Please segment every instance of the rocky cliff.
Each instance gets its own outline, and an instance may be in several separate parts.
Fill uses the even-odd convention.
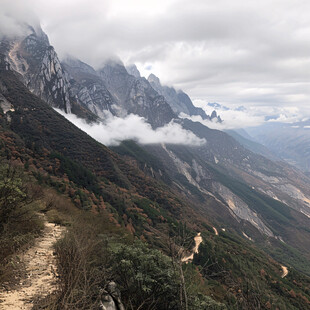
[[[148,80],[151,85],[158,93],[164,97],[171,107],[174,112],[178,115],[182,113],[186,114],[190,116],[198,115],[202,117],[202,119],[215,120],[221,122],[221,118],[215,115],[208,116],[203,109],[195,107],[192,102],[189,96],[181,90],[176,91],[173,87],[163,86],[161,83],[159,78],[153,74],[149,74]]]
[[[49,43],[48,37],[40,28],[36,29],[29,27],[29,34],[24,37],[19,37],[12,39],[5,38],[0,44],[0,52],[9,64],[11,69],[19,73],[24,84],[35,94],[52,106],[62,109],[69,113],[71,112],[71,107],[69,91],[70,87],[67,74],[63,69],[54,48]]]

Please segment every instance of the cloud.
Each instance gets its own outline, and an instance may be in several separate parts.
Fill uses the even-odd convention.
[[[150,70],[162,79],[163,84],[172,85],[187,92],[192,99],[200,99],[212,102],[220,102],[230,107],[241,105],[248,107],[283,107],[298,106],[303,115],[310,117],[310,2],[305,0],[273,0],[250,1],[236,0],[220,0],[216,1],[196,0],[194,5],[185,0],[65,0],[44,1],[38,0],[16,1],[4,1],[16,10],[28,12],[25,8],[26,4],[33,9],[40,18],[44,29],[50,37],[50,41],[61,55],[71,54],[96,67],[100,66],[110,56],[117,53],[126,63],[136,63],[143,75],[149,75]],[[6,20],[0,17],[0,28],[5,29]]]
[[[260,116],[256,116],[250,115],[243,111],[236,111],[231,110],[227,111],[222,111],[221,116],[224,120],[221,124],[215,121],[205,120],[201,118],[202,117],[197,115],[195,116],[191,116],[181,113],[179,117],[189,119],[195,122],[199,122],[204,125],[212,129],[222,130],[233,129],[245,128],[249,127],[258,126],[264,122],[264,118]]]
[[[199,122],[210,128],[219,130],[236,129],[260,126],[265,123],[293,123],[304,120],[306,119],[303,113],[298,107],[292,106],[285,107],[277,106],[272,107],[270,106],[233,106],[229,107],[216,103],[210,104],[205,100],[198,99],[193,102],[197,107],[201,107],[207,114],[211,115],[211,114],[214,109],[224,122],[220,123],[214,121],[204,120],[199,116],[189,116],[185,114],[180,114],[180,118],[187,118],[197,122]]]
[[[131,114],[123,118],[116,117],[109,114],[108,113],[104,123],[87,124],[84,120],[77,117],[73,114],[65,114],[62,110],[54,109],[59,113],[65,117],[76,126],[84,131],[99,142],[100,142],[107,146],[118,145],[121,141],[131,139],[143,144],[156,144],[160,143],[171,144],[181,144],[198,146],[205,143],[205,139],[200,139],[191,132],[182,128],[181,124],[174,123],[173,121],[166,125],[153,130],[151,126],[146,122],[144,118]]]
[[[39,24],[38,20],[27,2],[22,0],[14,0],[16,1],[8,0],[1,0],[0,23],[0,40],[3,36],[12,37],[24,35],[27,31],[27,27],[25,25],[35,26]]]

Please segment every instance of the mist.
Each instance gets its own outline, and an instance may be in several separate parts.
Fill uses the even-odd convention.
[[[40,24],[39,20],[31,8],[31,2],[20,0],[1,0],[0,23],[0,39],[5,36],[10,38],[19,36],[26,35],[28,30],[28,26],[36,27]]]
[[[182,128],[182,126],[172,121],[168,124],[162,127],[156,129],[152,129],[151,125],[146,122],[144,118],[131,114],[123,118],[116,117],[110,114],[107,114],[107,118],[102,122],[89,124],[84,120],[79,118],[73,114],[66,114],[63,110],[55,109],[58,113],[62,115],[79,128],[99,142],[107,146],[115,146],[120,144],[124,140],[134,140],[141,144],[180,144],[196,146],[203,145],[206,141],[198,137],[191,132]]]

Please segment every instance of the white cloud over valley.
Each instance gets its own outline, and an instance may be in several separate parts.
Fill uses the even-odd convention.
[[[156,129],[152,129],[151,125],[146,122],[144,118],[131,114],[123,118],[121,118],[108,114],[104,122],[101,122],[90,124],[84,120],[77,117],[73,114],[67,114],[61,110],[54,109],[59,113],[65,117],[76,126],[98,141],[108,146],[118,145],[122,140],[134,140],[141,144],[156,144],[160,143],[169,144],[181,144],[198,146],[205,143],[205,139],[200,139],[191,132],[182,128],[183,127],[179,124],[172,122],[162,127]]]

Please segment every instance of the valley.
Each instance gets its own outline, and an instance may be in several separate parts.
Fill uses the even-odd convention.
[[[61,61],[42,29],[26,26],[28,34],[12,39],[5,37],[0,43],[0,145],[1,173],[0,192],[5,199],[0,198],[0,211],[2,215],[0,246],[3,251],[0,272],[0,284],[8,279],[14,282],[14,267],[11,263],[24,247],[30,246],[21,256],[27,272],[18,285],[1,295],[3,309],[91,309],[110,305],[112,309],[284,309],[293,310],[310,308],[310,180],[307,174],[272,155],[257,144],[250,143],[237,135],[209,128],[201,122],[190,120],[194,116],[219,124],[225,121],[215,112],[208,115],[203,109],[196,107],[186,93],[171,86],[166,86],[152,73],[148,78],[142,77],[136,66],[125,66],[120,59],[106,61],[97,69],[69,55]],[[113,135],[118,128],[110,124],[126,124],[134,139],[118,139],[112,146],[100,143],[100,134]],[[149,135],[143,144],[135,139],[136,123],[129,123],[133,117],[143,123]],[[38,214],[46,214],[42,223]],[[159,142],[154,143],[153,134]]]

